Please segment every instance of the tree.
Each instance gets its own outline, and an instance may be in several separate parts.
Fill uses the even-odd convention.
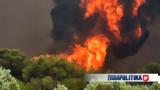
[[[24,82],[25,80],[26,82],[31,80],[31,78],[41,78],[46,76],[50,76],[55,80],[61,81],[67,78],[79,78],[83,77],[84,73],[84,70],[81,68],[72,63],[70,63],[65,60],[63,60],[63,59],[56,56],[52,56],[48,58],[48,57],[42,55],[42,57],[41,55],[38,61],[34,61],[28,65],[23,69],[23,74],[22,74]]]
[[[156,73],[160,74],[160,64],[156,63],[153,63],[149,64],[139,70],[140,73]]]
[[[5,67],[3,68],[10,69],[11,70],[11,74],[15,77],[19,79],[21,79],[22,72],[22,68],[23,69],[25,65],[24,64],[24,60],[25,62],[26,58],[23,54],[23,52],[22,54],[19,50],[13,49],[0,49],[0,66]]]
[[[54,90],[68,90],[68,88],[63,85],[59,84],[58,83],[57,88],[54,88]]]
[[[52,89],[56,86],[56,82],[51,78],[53,77],[47,76],[43,78],[42,79],[41,83],[42,81],[42,87],[44,90],[48,89],[46,90],[51,90]]]
[[[30,63],[23,69],[23,73],[22,75],[24,82],[26,82],[24,90],[39,90],[37,89],[46,90],[53,90],[53,88],[55,88],[57,84],[62,84],[68,87],[69,90],[81,90],[85,87],[86,83],[85,81],[81,80],[83,78],[84,74],[84,70],[75,64],[74,63],[70,63],[63,59],[56,56],[52,56],[48,57],[43,55],[41,55],[38,60],[34,60]]]
[[[93,81],[89,83],[84,90],[160,90],[160,85],[156,83],[155,83],[152,85],[133,85],[127,84],[124,82],[93,82]]]
[[[87,83],[82,79],[80,78],[68,78],[64,80],[60,83],[66,86],[69,90],[83,90]]]
[[[16,79],[10,75],[10,70],[6,70],[1,67],[0,68],[0,90],[20,90],[19,85],[17,83]]]
[[[31,81],[26,83],[24,87],[22,87],[22,90],[40,90],[38,89],[43,90],[53,90],[56,86],[57,85],[56,81],[55,81],[49,76],[45,76],[47,77],[39,78],[35,78],[31,79]]]

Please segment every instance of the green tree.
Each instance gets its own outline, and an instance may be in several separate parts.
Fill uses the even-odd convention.
[[[54,90],[68,90],[68,88],[63,85],[59,84],[58,83],[57,88],[54,88]]]
[[[153,84],[149,87],[150,89],[151,90],[160,90],[160,84],[155,83]]]
[[[10,75],[10,70],[6,70],[1,67],[0,68],[0,90],[20,90],[19,85],[17,83],[16,79]]]
[[[25,65],[24,64],[25,59],[26,61],[26,57],[23,55],[24,54],[19,51],[15,49],[0,49],[0,66],[5,67],[3,68],[10,69],[11,70],[11,74],[15,77],[19,79],[21,79],[22,72],[22,68],[23,69]]]
[[[138,72],[143,73],[156,73],[160,74],[160,64],[156,63],[152,63],[150,64],[149,64],[139,70]]]
[[[68,78],[64,80],[60,83],[66,86],[69,90],[83,90],[87,83],[82,79],[80,78]]]
[[[31,81],[26,83],[24,87],[23,86],[23,90],[53,90],[56,86],[56,84],[57,86],[56,81],[55,81],[49,76],[47,76],[43,78],[35,78],[31,79]]]
[[[57,82],[53,80],[50,76],[45,76],[47,77],[42,78],[41,82],[42,84],[42,90],[53,90],[54,87],[55,89]]]
[[[81,80],[83,78],[84,74],[84,70],[75,64],[74,63],[70,63],[63,59],[56,56],[52,56],[48,57],[43,55],[41,55],[38,60],[33,60],[33,62],[29,63],[23,70],[23,75],[22,73],[23,79],[26,83],[25,85],[25,89],[23,90],[35,90],[39,89],[44,90],[53,90],[53,88],[55,88],[57,84],[62,84],[68,87],[69,90],[81,90],[85,87],[86,83],[85,81]]]
[[[86,87],[84,90],[160,90],[160,85],[156,83],[155,83],[152,85],[133,85],[127,84],[123,82],[90,82]]]
[[[31,80],[33,78],[40,78],[45,76],[46,75],[45,71],[46,73],[45,67],[42,66],[35,62],[33,62],[31,63],[24,68],[23,71],[22,76],[24,81],[27,82]]]
[[[46,76],[50,76],[56,80],[61,81],[67,78],[71,78],[69,77],[75,78],[79,78],[83,77],[84,73],[84,70],[81,68],[72,63],[70,63],[65,60],[63,60],[63,59],[56,56],[52,56],[48,58],[48,57],[42,55],[38,61],[34,61],[28,65],[23,69],[23,74],[22,74],[24,82],[25,80],[26,82],[31,80],[31,78],[41,78]]]

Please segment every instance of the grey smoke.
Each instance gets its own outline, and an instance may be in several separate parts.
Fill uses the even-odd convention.
[[[50,12],[53,6],[52,0],[0,0],[0,48],[15,48],[19,49],[23,51],[29,56],[37,55],[41,53],[44,53],[48,48],[52,40],[51,41],[50,35],[49,35],[52,28],[52,23],[50,15]]]

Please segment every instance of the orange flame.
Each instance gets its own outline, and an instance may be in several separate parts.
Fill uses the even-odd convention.
[[[107,37],[100,35],[96,35],[98,36],[93,36],[87,39],[84,44],[83,46],[79,45],[80,44],[75,45],[75,48],[74,48],[72,53],[68,56],[68,61],[73,62],[75,62],[84,68],[85,68],[86,71],[88,71],[92,69],[92,70],[96,70],[100,69],[103,65],[105,59],[106,53],[107,55],[106,51],[109,45],[109,39]]]
[[[140,25],[138,25],[135,31],[136,38],[140,38],[142,35],[142,29]]]
[[[68,61],[73,62],[73,61],[80,65],[88,71],[92,69],[96,71],[102,67],[105,59],[105,57],[107,54],[106,50],[108,49],[110,41],[109,41],[108,37],[98,33],[97,35],[90,37],[84,42],[83,46],[79,44],[75,45],[75,48],[74,48],[72,53],[67,57]],[[118,2],[120,1],[116,0],[82,0],[82,2],[80,6],[83,8],[86,8],[86,11],[84,15],[84,19],[85,19],[93,15],[95,14],[93,13],[98,13],[103,17],[106,22],[106,24],[109,28],[109,31],[114,35],[117,40],[121,40],[121,33],[119,25],[119,23],[121,20],[123,16],[124,11],[123,9],[123,5]],[[134,3],[133,12],[133,16],[137,16],[137,14],[139,7],[146,1],[144,0],[135,0]],[[138,26],[137,31],[136,29],[135,33],[138,38],[141,37],[142,33],[141,30],[141,26]]]
[[[133,15],[136,16],[137,16],[138,10],[141,5],[144,4],[145,0],[135,0],[133,10]]]
[[[76,44],[73,49],[73,51],[65,56],[64,54],[58,55],[60,56],[67,59],[70,62],[74,62],[79,65],[81,66],[87,71],[93,70],[94,71],[99,70],[103,66],[107,52],[106,52],[110,44],[110,40],[109,40],[108,36],[101,33],[96,33],[96,34],[91,36],[86,39],[84,43],[80,44]],[[99,13],[104,19],[105,22],[106,20],[106,25],[108,28],[108,29],[114,36],[117,40],[121,40],[121,31],[119,25],[121,24],[119,24],[121,20],[124,15],[124,8],[123,4],[121,4],[120,5],[119,0],[82,0],[80,5],[81,7],[86,9],[86,11],[84,15],[84,19],[85,19],[95,14],[95,13]],[[134,5],[133,10],[132,12],[133,16],[137,16],[137,12],[139,8],[145,1],[146,0],[134,0]],[[142,30],[140,25],[139,25],[135,32],[138,38],[141,37],[142,33]],[[76,41],[77,39],[78,41],[79,37],[75,35],[73,36]],[[34,57],[35,60],[39,59],[39,57]],[[50,56],[48,55],[47,55],[48,57]],[[99,30],[98,28],[97,30]]]
[[[41,55],[39,56],[35,56],[31,59],[34,61],[38,61],[40,59]],[[46,53],[45,55],[42,55],[48,58],[51,58],[53,56],[51,55]]]
[[[123,15],[123,6],[117,2],[119,1],[117,0],[83,0],[82,3],[81,7],[84,7],[86,4],[86,11],[84,17],[86,18],[92,15],[97,12],[101,14],[104,18],[107,23],[105,24],[110,28],[109,30],[114,34],[117,39],[120,39],[119,21],[120,21]]]
[[[86,71],[93,70],[95,71],[100,69],[103,65],[105,60],[105,57],[107,54],[106,50],[108,49],[110,41],[109,40],[107,36],[102,35],[98,33],[97,35],[92,37],[88,38],[84,44],[84,46],[78,45],[77,44],[73,50],[73,54],[72,52],[71,55],[68,56],[68,59],[69,61],[76,60],[75,62],[82,66]],[[110,32],[114,35],[116,39],[120,40],[121,38],[120,34],[119,23],[121,19],[123,16],[123,6],[117,2],[119,1],[117,0],[83,0],[81,4],[81,7],[86,7],[86,11],[84,15],[84,19],[89,17],[93,15],[94,13],[98,13],[103,17],[106,22],[106,26],[108,26]]]

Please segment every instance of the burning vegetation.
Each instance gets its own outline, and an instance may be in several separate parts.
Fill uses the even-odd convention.
[[[112,42],[109,35],[107,34],[110,34],[112,38],[116,41],[116,45],[117,44],[121,42],[129,43],[129,39],[128,41],[126,40],[131,38],[127,37],[125,41],[123,35],[122,37],[123,32],[120,25],[122,20],[124,16],[124,7],[123,3],[122,3],[117,0],[83,0],[80,5],[80,7],[85,9],[84,15],[83,18],[84,20],[89,18],[93,16],[96,12],[98,15],[98,17],[101,17],[103,21],[103,23],[100,21],[96,21],[96,25],[98,22],[100,25],[99,25],[93,29],[91,29],[91,32],[86,39],[86,41],[82,42],[82,45],[76,43],[71,52],[67,57],[68,62],[69,61],[73,61],[80,65],[88,71],[93,69],[95,72],[95,70],[99,70],[103,66],[107,52],[106,52]],[[137,15],[138,10],[140,6],[144,3],[144,0],[135,0],[132,8],[132,18],[135,18]],[[137,21],[137,27],[133,28],[135,29],[135,33],[133,38],[137,39],[141,38],[142,32],[142,30],[140,25]],[[101,24],[104,24],[105,29],[103,30],[101,29]]]
[[[53,9],[51,13],[53,22],[54,23],[54,27],[52,35],[54,39],[54,43],[53,47],[51,51],[52,53],[57,54],[66,59],[70,62],[74,62],[82,67],[87,71],[96,71],[102,68],[104,64],[108,54],[109,53],[116,57],[120,59],[135,54],[142,45],[147,38],[149,34],[146,28],[147,23],[151,18],[150,9],[147,9],[152,5],[151,2],[153,0],[62,0],[58,1],[55,1],[56,5],[54,9]],[[35,57],[36,59],[39,57]]]

